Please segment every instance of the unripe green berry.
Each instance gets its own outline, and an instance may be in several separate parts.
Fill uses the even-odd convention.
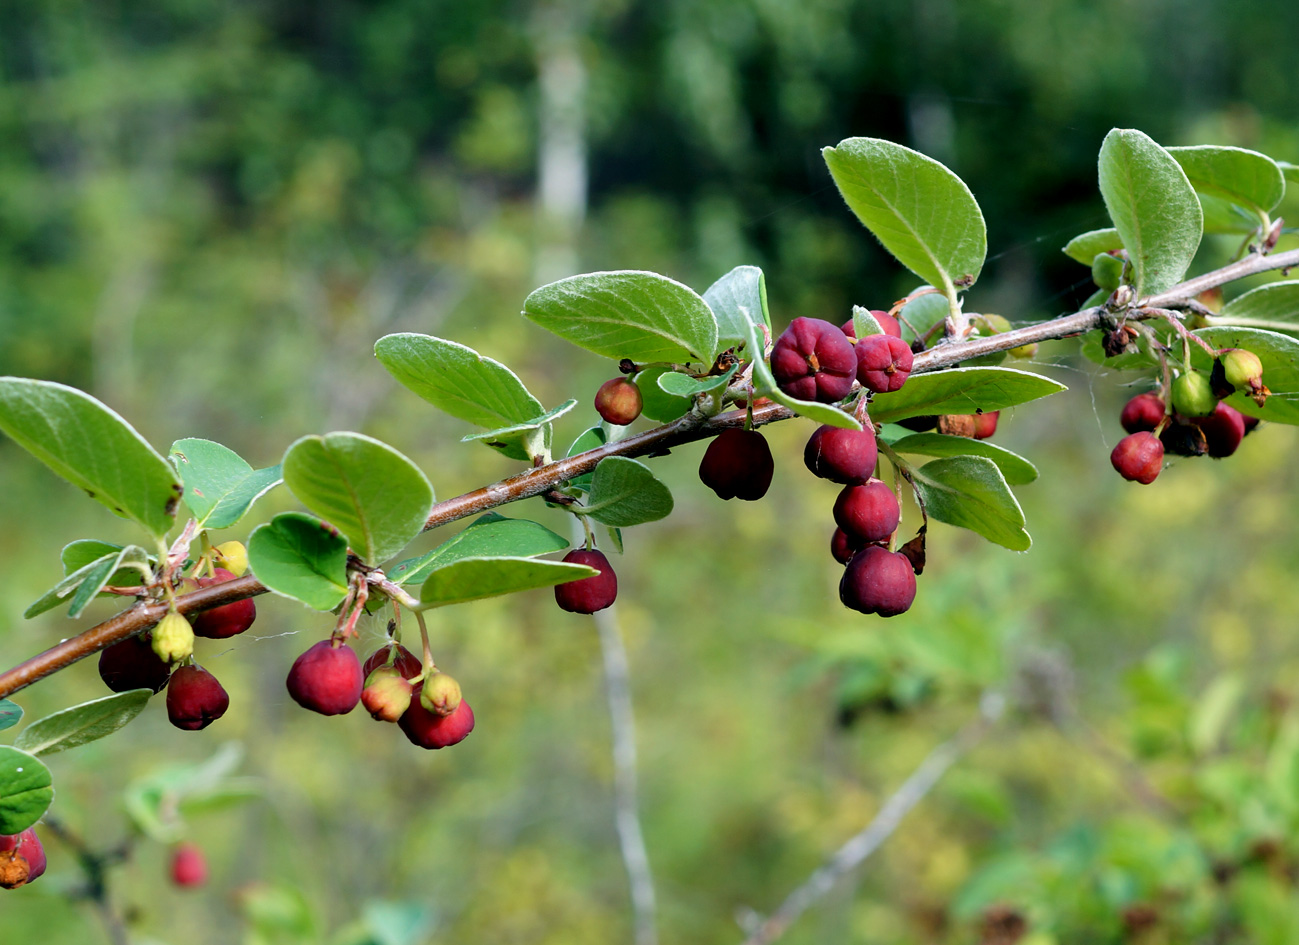
[[[171,663],[179,662],[191,656],[193,651],[195,635],[189,621],[176,611],[170,611],[152,631],[152,644],[154,652],[161,660]]]
[[[1245,349],[1229,349],[1220,355],[1226,381],[1234,387],[1247,390],[1252,389],[1261,384],[1263,366],[1257,355]]]
[[[377,668],[367,678],[361,696],[361,703],[374,719],[395,723],[408,708],[413,697],[413,687],[396,666],[383,665]]]
[[[1173,381],[1171,394],[1174,410],[1185,416],[1207,416],[1215,410],[1218,401],[1214,395],[1209,379],[1203,375],[1193,371],[1184,373]]]
[[[217,567],[224,568],[236,577],[242,576],[248,570],[248,557],[246,548],[240,541],[228,541],[215,546],[217,554],[214,562]]]
[[[426,710],[440,716],[448,716],[458,708],[462,700],[461,688],[455,679],[442,672],[437,672],[425,679],[419,701]]]

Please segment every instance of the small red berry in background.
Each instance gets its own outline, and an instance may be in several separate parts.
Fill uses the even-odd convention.
[[[201,849],[193,843],[183,843],[176,847],[172,854],[170,869],[171,880],[177,887],[188,888],[202,886],[208,878],[208,870],[205,857]]]

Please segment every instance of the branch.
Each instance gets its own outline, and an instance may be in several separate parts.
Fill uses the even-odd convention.
[[[980,698],[979,715],[950,739],[934,749],[881,808],[874,819],[861,831],[845,843],[828,862],[817,870],[801,885],[788,895],[776,911],[748,935],[742,945],[767,945],[779,938],[804,911],[832,890],[837,882],[867,859],[895,832],[902,820],[933,788],[949,768],[981,740],[1004,712],[1005,699],[997,692],[987,692]]]
[[[706,420],[692,413],[673,422],[575,456],[556,461],[434,505],[425,526],[427,530],[519,500],[541,495],[562,483],[594,469],[600,461],[610,456],[634,457],[660,455],[677,446],[712,437],[727,429],[744,426],[745,411],[730,411]],[[0,698],[6,697],[42,678],[158,623],[166,609],[162,603],[142,603],[49,649],[0,675]],[[978,356],[1000,352],[1034,342],[1070,337],[1099,328],[1106,316],[1103,307],[1094,308],[984,338],[941,344],[915,356],[912,374],[938,370]],[[1147,307],[1168,307],[1218,285],[1261,272],[1299,266],[1299,249],[1283,253],[1253,256],[1188,281],[1137,303]],[[250,575],[176,598],[182,614],[265,593],[269,590]],[[773,403],[753,410],[754,427],[792,418],[794,412]]]

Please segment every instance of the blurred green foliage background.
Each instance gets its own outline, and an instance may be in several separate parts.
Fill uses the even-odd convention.
[[[845,210],[817,152],[849,135],[889,137],[943,160],[971,186],[989,223],[990,262],[967,307],[1027,322],[1072,310],[1091,290],[1087,272],[1058,252],[1071,235],[1106,224],[1095,182],[1095,151],[1110,126],[1138,127],[1165,144],[1228,143],[1299,161],[1293,10],[1281,2],[1077,0],[608,0],[604,2],[0,0],[0,371],[83,386],[131,420],[160,450],[184,435],[218,439],[262,467],[301,434],[353,428],[385,439],[420,463],[443,498],[514,472],[509,462],[459,439],[469,429],[424,407],[372,361],[372,341],[398,329],[452,337],[512,366],[546,404],[591,395],[613,366],[563,346],[517,316],[532,287],[575,271],[653,268],[701,290],[735,264],[763,266],[778,328],[798,314],[844,320],[853,302],[883,308],[915,285]],[[1178,461],[1149,489],[1122,483],[1107,463],[1128,378],[1094,367],[1067,341],[1043,346],[1037,364],[1072,390],[1003,416],[998,441],[1038,462],[1043,478],[1019,491],[1036,544],[1019,556],[938,525],[914,610],[887,623],[842,609],[827,546],[834,489],[802,469],[803,421],[770,429],[779,471],[765,502],[721,504],[694,479],[701,444],[653,462],[678,501],[671,519],[630,531],[618,570],[638,721],[644,822],[665,942],[740,941],[737,913],[768,910],[867,819],[924,755],[973,716],[979,692],[995,686],[1022,707],[948,777],[868,866],[793,927],[783,942],[929,943],[1292,942],[1299,938],[1299,746],[1295,433],[1268,425],[1227,461]],[[188,836],[209,851],[214,879],[200,892],[177,892],[164,881],[166,850],[145,844],[114,878],[138,942],[380,942],[355,923],[394,902],[430,909],[426,943],[603,943],[631,941],[628,896],[613,826],[609,730],[595,629],[539,593],[434,612],[437,659],[460,679],[478,714],[475,735],[454,750],[424,754],[362,715],[319,719],[289,703],[282,681],[292,659],[332,625],[292,603],[263,596],[253,631],[200,654],[233,696],[228,716],[198,736],[170,728],[159,704],[119,735],[54,759],[57,816],[101,847],[125,834],[121,794],[134,777],[241,742],[261,799],[192,818]],[[58,549],[75,538],[133,539],[131,531],[7,442],[0,444],[0,518],[5,528],[0,661],[7,667],[85,626],[55,613],[24,622],[21,611],[59,577]],[[49,839],[50,875],[0,902],[5,941],[98,941],[94,912],[64,906],[80,875],[70,851]],[[31,718],[104,692],[91,660],[18,695]],[[531,502],[510,510],[567,533],[562,515]],[[578,434],[595,416],[586,405],[561,422],[557,442]],[[293,503],[280,489],[259,503],[257,522]],[[1236,248],[1206,239],[1206,266]],[[1299,220],[1294,187],[1277,215]]]

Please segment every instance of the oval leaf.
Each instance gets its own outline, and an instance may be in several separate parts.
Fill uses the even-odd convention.
[[[347,593],[347,542],[336,529],[314,517],[299,511],[277,514],[270,522],[255,529],[249,539],[248,549],[250,568],[260,581],[274,592],[299,601],[316,610],[327,611],[341,604]]]
[[[143,583],[143,574],[135,568],[130,568],[119,574],[119,569],[128,562],[147,565],[149,561],[148,553],[138,546],[127,546],[107,553],[82,566],[68,575],[29,607],[23,615],[29,619],[54,608],[66,601],[71,601],[69,617],[77,617],[98,592],[114,578],[119,578],[124,585],[135,585]]]
[[[507,457],[530,462],[534,457],[543,455],[550,447],[552,440],[552,421],[574,409],[578,401],[570,399],[548,412],[525,422],[462,437],[462,442],[478,442],[501,451]]]
[[[738,266],[720,278],[704,293],[703,298],[712,311],[718,323],[718,348],[723,349],[749,344],[749,325],[764,325],[770,330],[771,326],[764,275],[760,267]]]
[[[0,429],[56,473],[120,516],[135,521],[157,538],[164,536],[172,527],[182,488],[173,468],[124,419],[99,401],[81,391],[57,383],[12,377],[0,378]]]
[[[401,550],[422,531],[435,495],[422,471],[397,450],[373,438],[356,433],[338,432],[320,436],[305,436],[290,446],[283,460],[284,482],[307,508],[342,531],[354,551],[367,563],[378,564]]]
[[[986,255],[986,225],[974,196],[960,178],[936,160],[892,142],[873,138],[851,138],[821,152],[840,193],[857,217],[903,265],[954,301],[957,281],[968,287],[978,278]]]
[[[90,563],[110,554],[115,554],[123,549],[123,545],[91,539],[82,539],[71,542],[61,550],[61,559],[65,576],[69,575]]]
[[[21,707],[7,699],[0,699],[0,731],[7,729],[15,725],[23,717],[23,711]]]
[[[667,516],[673,509],[673,499],[666,485],[656,478],[647,466],[633,459],[614,456],[603,459],[595,468],[588,500],[581,509],[574,505],[573,510],[587,515],[609,526],[626,527],[660,519]]]
[[[1099,181],[1104,202],[1133,266],[1134,288],[1138,298],[1162,292],[1181,281],[1194,257],[1202,236],[1203,216],[1200,202],[1180,165],[1170,154],[1142,132],[1130,129],[1114,129],[1106,137],[1099,152]]]
[[[101,698],[62,710],[32,723],[25,728],[14,741],[15,747],[35,755],[47,755],[73,748],[100,739],[122,728],[140,714],[153,692],[148,689],[135,689]]]
[[[968,455],[981,456],[993,461],[1009,485],[1027,484],[1039,477],[1036,467],[1026,459],[1011,451],[983,440],[976,440],[965,437],[944,435],[936,433],[920,433],[902,437],[891,445],[896,452],[941,457]]]
[[[1003,409],[1040,398],[1066,389],[1063,384],[1037,374],[1004,367],[970,367],[912,375],[899,391],[874,396],[869,408],[870,417],[877,423],[895,422],[909,417],[938,414],[973,414]]]
[[[1086,232],[1073,238],[1061,250],[1071,258],[1087,266],[1091,266],[1097,254],[1124,249],[1122,241],[1116,228],[1105,228]]]
[[[508,518],[496,513],[487,513],[463,530],[424,555],[404,561],[386,571],[387,577],[400,584],[421,582],[434,570],[467,557],[533,557],[566,549],[570,545],[566,539],[535,522]]]
[[[482,427],[498,428],[528,421],[543,414],[546,410],[510,369],[500,363],[458,343],[423,334],[397,333],[382,337],[375,345],[375,356],[394,378],[423,399],[453,416]]]
[[[829,404],[803,401],[789,396],[779,389],[775,382],[755,328],[751,328],[751,343],[748,351],[754,352],[752,379],[756,393],[789,408],[798,414],[819,423],[847,429],[861,429],[860,423],[851,415]]]
[[[672,395],[663,390],[657,382],[659,378],[676,373],[669,365],[652,365],[635,375],[634,381],[641,391],[643,399],[642,415],[651,420],[667,423],[677,419],[691,409],[692,402],[689,398]]]
[[[433,571],[420,588],[420,603],[425,608],[438,607],[554,585],[593,576],[600,572],[584,565],[527,558],[503,557],[478,557],[463,559]]]
[[[1261,218],[1273,210],[1285,194],[1285,179],[1281,169],[1271,158],[1251,150],[1235,147],[1207,146],[1172,147],[1166,149],[1181,166],[1192,186],[1197,192],[1210,194],[1253,211]]]
[[[660,388],[671,396],[693,398],[699,395],[725,388],[738,370],[738,362],[722,374],[697,378],[680,372],[672,371],[659,375],[657,382]]]
[[[1024,527],[1025,521],[1022,510],[996,465],[989,459],[979,456],[961,456],[934,460],[913,471],[916,483],[924,499],[928,515],[938,521],[972,530],[995,543],[1016,551],[1026,551],[1031,545],[1031,539]]]
[[[1249,326],[1252,322],[1257,327],[1280,327],[1277,323],[1299,323],[1299,280],[1288,280],[1266,284],[1243,294],[1225,304],[1217,318],[1237,324]]]
[[[711,364],[717,352],[718,324],[708,304],[690,288],[658,273],[638,271],[611,271],[573,276],[535,290],[525,301],[523,315],[544,328],[585,349],[616,359],[628,358],[638,362],[693,362]]]
[[[15,835],[35,824],[48,808],[54,795],[49,769],[33,755],[9,746],[0,746],[0,835]]]
[[[220,444],[205,439],[187,438],[175,442],[169,452],[185,487],[183,499],[201,528],[222,529],[236,524],[260,496],[282,481],[280,466],[255,470],[235,452]]]

